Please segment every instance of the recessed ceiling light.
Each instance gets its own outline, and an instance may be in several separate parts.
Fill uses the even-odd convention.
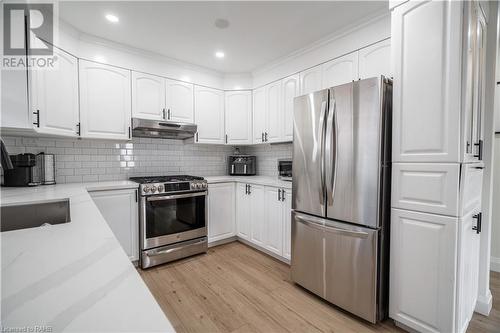
[[[112,14],[106,14],[105,17],[107,20],[113,23],[115,23],[119,22],[119,18],[116,16]]]
[[[227,19],[219,18],[217,19],[216,19],[214,24],[217,28],[224,29],[228,27],[229,25],[229,21]]]
[[[225,53],[221,51],[217,51],[215,54],[216,57],[219,58],[223,58],[225,57]]]

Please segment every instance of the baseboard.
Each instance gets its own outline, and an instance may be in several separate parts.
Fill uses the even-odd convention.
[[[500,272],[500,259],[499,257],[495,257],[491,256],[490,261],[490,270],[497,272]]]
[[[276,259],[289,265],[290,265],[290,260],[287,259],[269,251],[266,249],[246,240],[239,237],[238,238],[237,240],[242,243],[262,252]]]
[[[237,236],[233,236],[228,238],[216,241],[209,242],[208,244],[208,248],[214,247],[220,245],[221,245],[232,242],[239,240]]]
[[[486,296],[479,295],[476,304],[475,308],[475,312],[476,312],[485,316],[488,316],[492,308],[492,295],[489,289],[488,292]]]

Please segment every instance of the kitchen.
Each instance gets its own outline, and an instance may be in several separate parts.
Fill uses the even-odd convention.
[[[156,2],[145,5],[133,2],[60,2],[54,5],[54,35],[39,37],[51,41],[58,69],[2,69],[1,137],[16,169],[7,169],[2,158],[4,184],[0,190],[2,219],[2,328],[43,326],[58,331],[401,331],[498,331],[498,274],[490,273],[490,247],[498,236],[491,232],[500,217],[493,215],[492,180],[499,167],[493,163],[495,66],[497,54],[498,4],[485,2],[431,2],[419,4],[404,2],[324,2],[202,3]],[[358,236],[345,252],[338,252],[345,240],[325,236],[333,227]],[[39,221],[44,212],[58,212],[61,222]],[[461,35],[466,28],[481,35],[468,39]],[[307,226],[322,233],[300,233]],[[347,258],[343,266],[335,256]],[[470,44],[465,53],[462,40]]]

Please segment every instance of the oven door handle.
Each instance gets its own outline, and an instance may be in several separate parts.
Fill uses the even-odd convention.
[[[190,193],[174,195],[159,196],[155,196],[147,197],[147,201],[158,201],[175,199],[184,198],[194,197],[201,196],[205,196],[207,195],[207,191],[205,191],[201,192]]]

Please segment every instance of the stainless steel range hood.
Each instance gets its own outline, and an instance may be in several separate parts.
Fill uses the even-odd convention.
[[[188,123],[184,123],[168,121],[151,120],[136,118],[132,118],[132,136],[135,137],[163,138],[176,139],[183,139],[192,138],[195,134],[197,130],[197,125]]]

